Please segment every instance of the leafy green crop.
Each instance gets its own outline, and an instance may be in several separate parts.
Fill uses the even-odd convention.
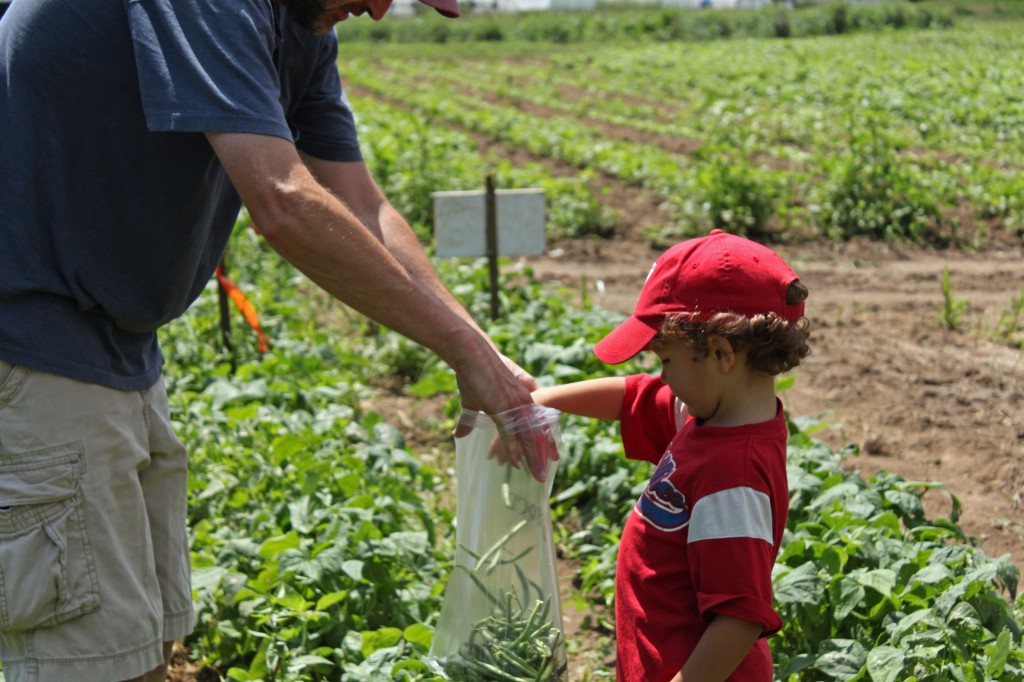
[[[970,545],[955,522],[961,503],[950,494],[951,519],[927,519],[920,498],[929,491],[945,492],[940,484],[908,481],[883,471],[865,481],[856,473],[840,469],[841,458],[803,432],[793,434],[789,454],[791,509],[784,547],[775,569],[775,598],[785,624],[780,636],[770,640],[776,656],[776,679],[897,680],[1018,680],[1024,673],[1024,650],[1021,646],[1021,601],[1014,602],[1020,573],[1007,555],[994,560]]]
[[[969,247],[996,229],[1018,236],[1024,227],[1021,199],[1024,110],[1019,96],[1024,80],[1018,65],[1024,57],[1020,19],[1002,22],[967,22],[939,30],[849,34],[792,41],[736,39],[685,44],[638,42],[625,36],[595,45],[546,46],[544,50],[476,44],[471,51],[428,45],[341,45],[346,76],[360,90],[356,105],[379,99],[440,126],[468,132],[515,151],[516,159],[525,152],[641,187],[663,200],[667,213],[661,224],[646,226],[658,244],[721,226],[757,236],[848,238],[856,236]],[[577,228],[560,221],[551,234],[601,234],[603,219],[595,215]]]

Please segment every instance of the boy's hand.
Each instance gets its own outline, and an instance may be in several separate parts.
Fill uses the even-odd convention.
[[[491,454],[497,457],[499,462],[511,461],[514,466],[521,468],[525,464],[537,480],[546,481],[549,462],[559,460],[559,453],[552,429],[552,423],[546,415],[550,409],[531,403],[494,415],[490,415],[498,430],[499,437],[491,447]]]
[[[551,412],[548,408],[532,403],[511,409],[495,415],[489,415],[495,424],[498,432],[488,448],[488,457],[496,459],[499,464],[503,465],[511,462],[515,467],[521,469],[526,464],[534,477],[540,481],[546,481],[549,464],[559,459],[559,452],[554,437],[553,428],[558,421],[551,422]],[[473,414],[464,412],[455,431],[455,437],[465,436],[472,430]]]

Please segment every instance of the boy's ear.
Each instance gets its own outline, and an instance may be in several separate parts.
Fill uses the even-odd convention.
[[[737,355],[732,343],[725,336],[713,335],[707,337],[709,352],[715,363],[724,373],[728,373],[737,362]]]

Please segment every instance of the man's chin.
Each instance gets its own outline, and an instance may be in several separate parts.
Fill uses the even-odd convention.
[[[337,22],[334,20],[327,20],[315,22],[312,27],[307,28],[311,33],[317,36],[325,35],[332,31]],[[339,21],[343,21],[347,16],[339,19]]]
[[[325,19],[324,0],[284,0],[284,4],[288,11],[286,16],[304,29],[316,35],[323,35],[333,28],[335,21]]]

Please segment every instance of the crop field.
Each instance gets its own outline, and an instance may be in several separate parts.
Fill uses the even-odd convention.
[[[539,19],[462,18],[464,34],[444,33],[439,16],[339,24],[341,74],[358,119],[367,163],[388,196],[429,245],[433,191],[481,188],[488,173],[503,187],[543,187],[550,240],[603,240],[631,228],[656,248],[715,227],[776,243],[868,241],[972,249],[994,239],[1019,246],[1024,230],[1024,15],[1012,2],[977,5],[975,14],[951,4],[920,4],[817,10],[703,13],[696,28],[651,8],[646,33],[625,20],[613,36],[615,8],[601,30],[568,17],[557,32]],[[197,625],[172,670],[174,680],[297,681],[440,681],[425,662],[455,555],[454,450],[449,436],[460,409],[452,372],[426,351],[323,296],[261,241],[242,212],[227,254],[228,273],[256,308],[271,348],[265,353],[235,313],[231,351],[222,346],[216,282],[161,337],[176,429],[190,451],[189,518]],[[1024,599],[1018,597],[1019,566],[976,545],[960,526],[961,501],[946,486],[881,472],[865,477],[842,466],[852,449],[820,440],[823,424],[813,414],[789,414],[791,511],[785,543],[774,572],[775,600],[786,626],[771,641],[779,681],[1024,680]],[[576,620],[566,636],[571,681],[614,680],[613,586],[618,533],[651,471],[623,457],[616,425],[566,417],[561,422],[563,448],[551,501],[564,607]],[[504,269],[501,319],[490,323],[487,263],[436,259],[442,278],[504,351],[546,384],[608,374],[590,347],[623,318],[587,294],[541,281],[527,265]],[[658,207],[641,221],[607,199],[613,183],[653,196]],[[996,341],[1002,349],[1024,347],[1024,281],[1019,303],[1006,309]],[[614,368],[615,373],[654,371],[640,359]],[[937,515],[921,499],[942,496],[949,513]]]
[[[744,39],[705,42],[551,46],[511,49],[486,43],[437,47],[346,44],[342,33],[343,79],[361,100],[358,107],[366,118],[400,127],[401,109],[425,131],[450,128],[487,137],[578,168],[615,177],[659,194],[669,205],[673,218],[651,228],[655,240],[666,242],[719,227],[753,235],[784,235],[847,239],[855,236],[960,242],[975,238],[979,219],[1018,233],[1024,227],[1023,180],[1019,164],[1024,148],[1024,80],[1019,22],[1002,22],[924,31],[890,31],[786,40]],[[557,234],[602,233],[611,217],[597,214],[554,225]],[[482,165],[462,159],[450,183],[461,187],[481,180],[467,176]]]

